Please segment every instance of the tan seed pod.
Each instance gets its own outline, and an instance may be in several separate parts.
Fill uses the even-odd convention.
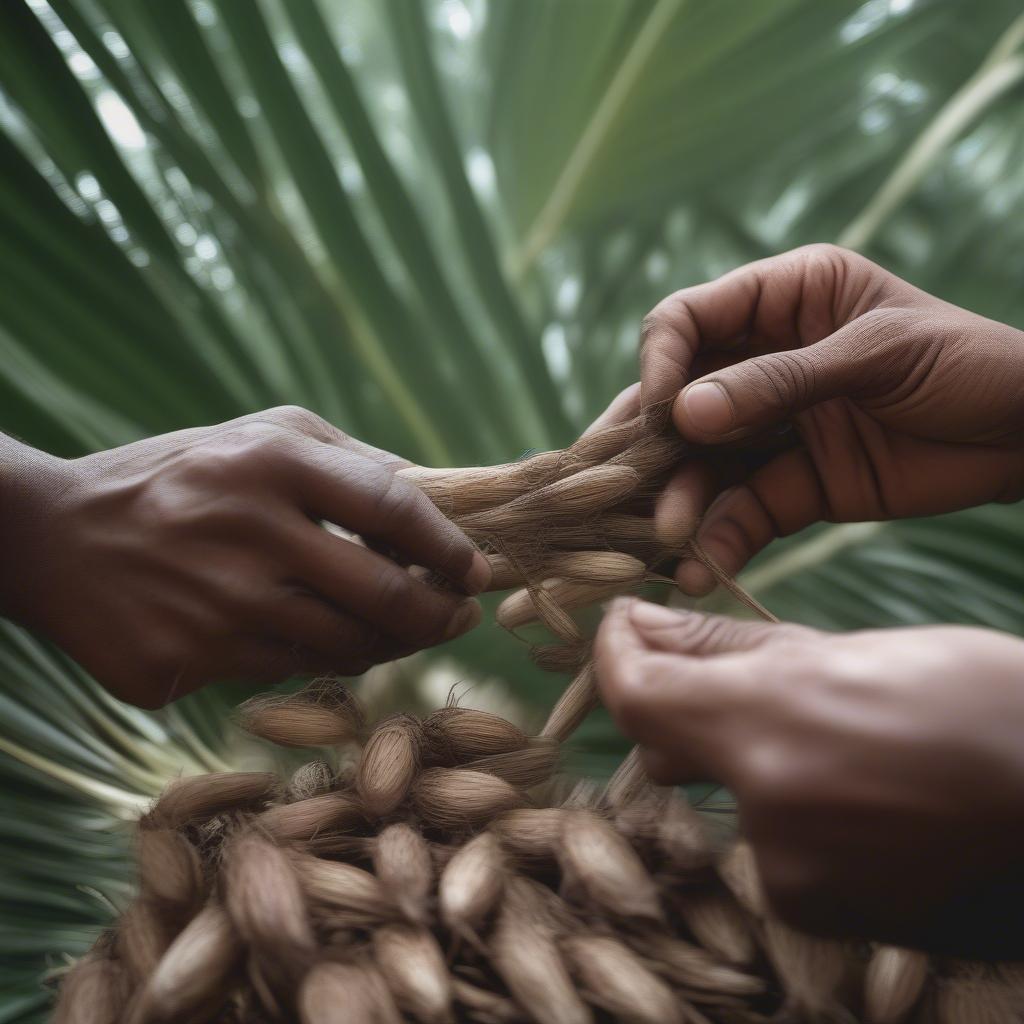
[[[278,745],[293,747],[332,746],[352,742],[358,738],[362,722],[361,717],[337,708],[309,702],[298,697],[288,700],[273,696],[250,698],[238,708],[239,725],[250,734]]]
[[[395,918],[396,908],[378,879],[371,873],[354,865],[338,861],[324,859],[300,853],[292,853],[293,863],[303,890],[311,901],[342,912],[344,919],[350,923],[363,922],[372,923]]]
[[[277,777],[270,773],[226,772],[183,778],[171,783],[150,811],[140,820],[140,828],[179,829],[225,812],[256,808],[274,797],[279,787]]]
[[[745,997],[759,994],[765,990],[765,982],[756,976],[739,971],[720,962],[706,951],[680,939],[666,935],[648,934],[633,939],[634,945],[647,961],[673,984],[687,989],[710,992],[728,996]]]
[[[398,1006],[417,1020],[429,1024],[444,1024],[453,1020],[451,976],[435,939],[428,931],[406,925],[385,925],[375,930],[372,941],[375,961]]]
[[[428,764],[452,767],[483,757],[492,756],[521,749],[528,744],[529,738],[521,729],[500,716],[487,712],[469,708],[447,707],[431,713],[423,722],[425,757]]]
[[[531,623],[542,621],[557,635],[564,639],[578,641],[582,639],[579,628],[568,614],[568,610],[585,607],[606,600],[630,588],[620,584],[595,584],[555,578],[547,580],[539,586],[516,591],[503,600],[495,612],[495,620],[506,630],[513,631]],[[642,574],[636,582],[642,581]]]
[[[263,974],[273,991],[290,993],[312,958],[316,945],[304,894],[290,858],[282,850],[257,834],[249,833],[232,841],[227,850],[225,867],[226,907],[238,933],[256,958]]]
[[[453,993],[456,1001],[471,1014],[471,1019],[486,1024],[521,1024],[529,1019],[512,1000],[472,984],[457,977],[453,977]]]
[[[456,831],[485,823],[495,816],[522,804],[523,798],[513,786],[493,775],[464,769],[429,768],[420,773],[412,789],[413,803],[416,811],[429,826],[449,831]]]
[[[488,561],[492,571],[492,579],[488,589],[492,591],[500,591],[522,586],[525,581],[525,577],[522,566],[508,557],[507,555],[494,553],[487,556]]]
[[[518,1004],[526,1009],[531,1019],[538,1024],[592,1024],[592,1014],[580,998],[572,981],[549,929],[538,924],[531,902],[519,899],[516,886],[511,884],[490,940],[493,965]]]
[[[591,643],[585,640],[578,643],[566,643],[560,642],[536,645],[530,648],[529,654],[534,663],[541,670],[562,673],[577,674],[585,667],[590,656]]]
[[[723,891],[707,890],[689,890],[677,893],[673,901],[676,910],[689,930],[700,944],[718,958],[732,964],[743,965],[751,962],[756,957],[757,945],[747,917],[731,895]]]
[[[126,977],[133,989],[142,984],[152,975],[171,942],[174,934],[156,904],[145,900],[136,900],[119,916],[114,944],[116,955],[123,966]]]
[[[740,904],[747,912],[760,919],[768,915],[768,909],[760,879],[753,849],[748,842],[740,841],[732,845],[720,859],[717,866],[719,875]]]
[[[389,990],[376,969],[369,964],[326,962],[315,965],[305,977],[301,985],[297,1001],[301,1024],[400,1024],[401,1018]]]
[[[592,664],[586,664],[567,687],[553,708],[541,732],[541,736],[551,738],[560,743],[568,739],[599,702],[595,672]]]
[[[122,1021],[126,1002],[126,981],[121,968],[115,961],[90,955],[80,960],[64,978],[61,984],[58,1003],[51,1024],[118,1024]]]
[[[216,904],[210,904],[196,915],[175,939],[146,983],[133,1000],[126,1017],[128,1024],[178,1024],[182,1021],[205,1020],[227,995],[231,977],[243,951],[225,910]]]
[[[280,842],[308,842],[326,833],[347,832],[365,825],[365,815],[362,804],[352,796],[342,793],[326,793],[293,803],[272,807],[257,817],[256,823],[267,835]]]
[[[925,1018],[938,1024],[1019,1024],[1021,1017],[1020,1002],[1004,987],[989,980],[969,977],[943,978],[936,983],[930,1006],[931,1015]]]
[[[560,752],[557,743],[546,739],[536,739],[523,749],[478,759],[467,763],[465,767],[469,770],[485,772],[503,779],[519,789],[527,789],[549,780],[557,769]]]
[[[684,800],[674,794],[665,804],[658,820],[656,843],[658,849],[673,870],[684,873],[698,871],[710,866],[715,861],[716,849],[703,818]],[[731,861],[725,860],[719,870],[730,870]],[[743,865],[737,860],[736,866],[737,870]]]
[[[326,761],[318,759],[308,762],[297,769],[293,774],[286,788],[285,797],[288,802],[295,802],[309,799],[324,794],[334,787],[334,772]]]
[[[598,587],[611,587],[628,590],[640,584],[646,575],[645,563],[630,555],[622,552],[597,550],[562,552],[545,561],[544,569],[546,575]]]
[[[613,809],[630,804],[644,793],[648,788],[650,783],[641,760],[639,748],[634,747],[620,764],[607,783],[604,792],[604,800]]]
[[[873,952],[869,961],[864,982],[865,990],[864,1011],[867,1024],[900,1024],[907,1019],[921,997],[928,975],[928,956],[923,953],[891,946],[879,946]]]
[[[417,722],[408,716],[398,716],[384,722],[373,731],[363,750],[355,780],[356,789],[368,814],[374,817],[384,817],[390,814],[402,803],[419,768],[421,751],[420,732]]]
[[[506,812],[491,822],[489,827],[497,836],[506,852],[517,858],[529,861],[554,858],[556,849],[563,826],[563,819],[566,812],[559,808],[521,808]]]
[[[615,1018],[628,1024],[683,1024],[682,1000],[660,979],[650,972],[630,949],[615,938],[598,935],[578,935],[562,940],[561,947],[573,972],[591,1000]]]
[[[476,933],[495,905],[502,892],[506,873],[504,859],[497,837],[492,833],[484,832],[469,840],[448,862],[440,877],[438,895],[441,918],[448,928],[456,934]]]
[[[786,993],[787,1005],[792,1009],[811,1016],[835,1012],[838,1005],[837,994],[847,970],[847,951],[841,943],[802,934],[770,916],[764,923],[765,949]]]
[[[138,831],[136,854],[139,871],[140,890],[144,897],[157,905],[172,918],[189,915],[201,905],[204,897],[205,886],[199,854],[186,837],[179,832],[163,829],[147,829]]]
[[[430,849],[421,835],[406,823],[398,823],[386,827],[374,840],[372,857],[375,874],[402,914],[413,923],[422,924],[427,923],[429,898],[434,878],[434,868]]]
[[[633,848],[607,821],[588,811],[576,810],[564,812],[562,830],[555,850],[566,883],[577,888],[594,907],[619,918],[661,921],[663,916],[656,886]]]

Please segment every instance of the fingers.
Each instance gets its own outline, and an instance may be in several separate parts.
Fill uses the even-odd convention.
[[[390,559],[376,552],[333,535],[313,524],[298,522],[288,542],[295,580],[339,611],[353,616],[407,651],[418,650],[453,638],[471,629],[480,621],[481,611],[477,602],[429,585]]]
[[[347,451],[311,442],[296,465],[297,483],[305,510],[312,517],[333,522],[378,544],[398,551],[412,563],[437,571],[470,594],[481,593],[492,578],[489,564],[464,533],[442,514],[418,488],[369,460]]]
[[[647,749],[664,754],[671,762],[672,781],[718,781],[728,783],[733,774],[740,723],[757,682],[748,653],[770,640],[772,627],[669,610],[637,600],[616,601],[602,622],[595,641],[595,663],[602,699],[620,728]]]
[[[598,430],[631,420],[640,413],[640,395],[641,387],[640,383],[635,383],[622,390],[612,401],[600,416],[591,423],[582,436],[586,436]]]
[[[695,537],[707,554],[729,575],[737,575],[753,556],[775,539],[795,533],[816,522],[830,517],[829,498],[812,459],[804,450],[794,450],[780,455],[751,475],[747,481],[723,492],[708,509]],[[709,570],[697,559],[685,559],[676,569],[676,582],[684,592],[694,596],[703,596],[715,588],[716,580]]]

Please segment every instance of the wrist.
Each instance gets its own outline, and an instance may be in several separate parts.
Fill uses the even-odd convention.
[[[50,557],[46,541],[53,513],[70,480],[70,463],[66,460],[32,448],[4,435],[0,435],[0,616],[9,617],[30,625],[41,579],[46,576],[45,564]]]

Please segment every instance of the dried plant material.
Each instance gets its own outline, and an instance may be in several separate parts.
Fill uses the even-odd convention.
[[[356,788],[367,813],[375,817],[385,817],[394,811],[405,798],[419,768],[421,747],[419,726],[409,716],[398,716],[383,723],[375,729],[364,747],[356,775]]]
[[[936,1024],[1019,1024],[1021,1017],[1020,999],[1014,999],[1010,992],[1001,986],[989,984],[982,978],[966,976],[940,979],[936,982],[928,1019]]]
[[[666,935],[651,934],[633,938],[634,944],[648,962],[673,984],[689,989],[716,993],[727,996],[743,997],[757,995],[765,990],[765,982],[757,977],[737,970],[719,961],[705,950],[679,939]]]
[[[649,785],[646,773],[643,768],[638,747],[634,749],[625,757],[606,785],[604,795],[605,800],[613,809],[631,802],[641,796]]]
[[[562,742],[567,739],[598,704],[598,699],[595,670],[592,664],[587,664],[581,669],[556,703],[542,730],[541,735]]]
[[[444,1024],[453,1020],[451,977],[437,942],[428,931],[405,925],[386,925],[375,930],[373,937],[373,948],[375,961],[398,1006],[423,1024]]]
[[[562,642],[536,645],[530,649],[530,656],[537,667],[545,671],[576,674],[587,667],[591,651],[591,643],[585,640],[577,643]]]
[[[368,964],[325,962],[315,966],[306,974],[301,986],[297,1002],[301,1024],[400,1024],[401,1018],[389,990],[376,969]]]
[[[628,947],[611,937],[600,935],[578,935],[563,940],[561,948],[589,999],[616,1019],[631,1024],[682,1024],[684,1018],[681,999],[660,979],[650,972]]]
[[[492,573],[492,577],[489,589],[493,591],[500,591],[522,586],[526,578],[521,565],[516,563],[506,555],[498,553],[491,553],[487,557]]]
[[[174,930],[165,923],[164,916],[157,905],[147,900],[137,900],[124,911],[118,920],[114,942],[114,951],[132,988],[136,988],[152,975],[174,937]]]
[[[864,1013],[867,1024],[900,1024],[907,1019],[920,998],[928,976],[928,957],[923,953],[891,946],[879,946],[873,952],[869,961],[864,983]]]
[[[847,953],[841,943],[805,935],[774,919],[768,919],[764,925],[765,949],[776,972],[782,981],[787,995],[787,1005],[794,1010],[811,1015],[837,1011],[838,1006],[837,994],[847,971]]]
[[[504,780],[520,789],[528,789],[550,780],[557,768],[560,752],[557,742],[546,739],[535,739],[522,749],[478,759],[467,763],[465,767],[470,770],[486,772]]]
[[[294,855],[295,867],[304,892],[311,900],[345,912],[348,920],[373,923],[395,917],[396,909],[377,878],[372,874],[354,865],[342,862],[322,859],[304,854]]]
[[[505,629],[512,631],[541,620],[558,635],[570,640],[581,640],[582,636],[574,621],[567,615],[568,611],[599,603],[639,584],[643,578],[643,563],[637,562],[641,569],[640,574],[631,585],[589,583],[576,580],[552,578],[545,581],[541,586],[517,591],[505,598],[496,610],[495,619]],[[550,627],[548,617],[554,617],[559,624],[557,629]]]
[[[402,914],[413,923],[426,924],[428,916],[428,906],[434,880],[434,868],[430,849],[421,835],[406,823],[388,825],[376,838],[373,847],[373,865],[375,874]]]
[[[77,963],[63,981],[59,1001],[52,1020],[52,1024],[122,1024],[126,999],[126,981],[118,964],[111,960],[97,957],[86,957]]]
[[[237,712],[239,724],[247,732],[278,745],[299,747],[339,745],[357,740],[363,727],[362,714],[348,687],[334,680],[319,680],[294,695],[262,695],[251,698],[240,705]]]
[[[663,916],[656,887],[637,854],[629,844],[607,821],[588,811],[567,811],[564,816],[556,852],[565,880],[580,889],[587,900],[597,908],[618,918],[661,921]]]
[[[456,976],[453,980],[453,993],[457,1002],[468,1011],[472,1019],[481,1024],[525,1024],[529,1019],[512,1000],[470,983]]]
[[[156,904],[173,919],[190,916],[201,904],[205,895],[205,886],[200,858],[195,848],[182,833],[166,829],[151,829],[138,832],[136,853],[139,870],[139,888],[144,897]]]
[[[505,851],[517,858],[527,860],[554,860],[556,847],[560,837],[566,812],[559,808],[521,808],[504,813],[492,821],[490,827],[498,837]]]
[[[444,868],[440,878],[438,892],[441,919],[454,934],[461,935],[475,933],[496,904],[504,886],[506,871],[504,858],[497,838],[493,833],[485,832],[474,837],[458,850]]]
[[[697,941],[716,956],[729,963],[741,965],[753,962],[757,952],[757,945],[749,921],[740,907],[727,892],[713,890],[688,890],[674,895],[673,905],[684,922]]]
[[[522,898],[516,887],[511,885],[490,940],[492,960],[495,968],[518,1004],[527,1009],[531,1019],[539,1024],[592,1024],[592,1014],[578,994],[549,929],[537,923],[531,902]]]
[[[432,713],[422,722],[426,764],[453,767],[479,758],[493,756],[521,749],[528,744],[529,739],[524,732],[512,723],[498,716],[485,711],[455,707],[448,707]]]
[[[230,977],[240,958],[242,950],[225,909],[215,904],[209,904],[180,932],[130,1006],[126,1019],[128,1024],[179,1024],[184,1021],[209,1019],[228,993]]]
[[[492,774],[463,769],[429,768],[421,772],[416,781],[412,793],[413,804],[417,812],[429,826],[451,831],[479,826],[501,813],[523,803],[523,797],[513,786]]]
[[[366,818],[362,803],[352,795],[343,793],[326,793],[297,802],[273,807],[257,817],[256,823],[267,835],[280,842],[309,842],[324,834],[341,831],[346,832],[365,825]]]
[[[295,802],[308,799],[330,791],[334,783],[334,772],[326,761],[317,759],[300,766],[293,774],[286,788],[285,797],[288,802]]]
[[[229,772],[182,778],[170,784],[152,809],[140,822],[142,828],[179,829],[225,812],[258,807],[272,799],[279,790],[278,779],[272,773],[242,772]]]
[[[304,895],[290,858],[270,842],[255,834],[247,834],[231,842],[226,858],[226,907],[238,933],[257,960],[261,971],[273,991],[287,994],[294,991],[315,951],[316,945]]]
[[[733,844],[718,861],[718,873],[737,901],[747,912],[760,919],[766,917],[768,913],[767,901],[764,895],[753,849],[748,842],[740,841]]]

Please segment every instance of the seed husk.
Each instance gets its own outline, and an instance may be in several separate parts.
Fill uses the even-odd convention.
[[[198,913],[178,935],[130,1006],[127,1017],[128,1024],[176,1024],[220,1002],[227,995],[230,977],[242,955],[242,947],[225,910],[216,904],[210,904]]]
[[[525,733],[512,723],[497,715],[476,709],[448,707],[434,712],[424,720],[423,727],[426,764],[453,768],[479,758],[493,756],[521,749],[530,741]]]
[[[489,827],[498,836],[504,850],[515,857],[529,861],[539,859],[553,859],[562,830],[565,811],[559,808],[521,808],[508,811],[492,821]]]
[[[271,800],[279,790],[278,778],[271,773],[251,772],[225,772],[184,778],[174,781],[169,785],[151,810],[140,820],[140,828],[179,829],[225,812],[257,807]]]
[[[428,917],[429,898],[434,878],[434,868],[430,849],[421,835],[406,823],[388,825],[376,838],[373,847],[373,863],[375,874],[398,908],[409,921],[418,924],[425,924]]]
[[[414,807],[423,820],[430,826],[448,831],[456,831],[485,823],[498,814],[521,804],[524,799],[512,785],[493,775],[465,769],[430,768],[421,772],[413,787],[412,794]]]
[[[155,903],[171,918],[187,917],[202,904],[205,887],[201,861],[195,848],[182,833],[166,829],[147,829],[138,831],[136,852],[139,871],[139,887],[145,898]]]
[[[389,990],[376,969],[369,964],[353,963],[324,962],[313,967],[303,980],[297,1001],[301,1024],[400,1024],[401,1018]]]
[[[592,1024],[592,1014],[580,998],[566,968],[550,930],[538,924],[529,899],[523,900],[514,881],[510,886],[491,938],[491,949],[493,965],[518,1004],[526,1009],[536,1024]]]
[[[285,797],[288,802],[297,802],[321,795],[331,790],[334,784],[334,772],[326,761],[318,759],[306,763],[295,770],[286,788]]]
[[[650,972],[629,948],[611,936],[583,934],[566,938],[561,944],[561,948],[575,974],[591,1001],[626,1024],[683,1024],[682,1000],[663,981]]]
[[[899,1024],[906,1020],[922,994],[928,974],[928,956],[920,952],[891,946],[879,946],[873,952],[869,961],[865,977],[865,1017],[868,1024]]]
[[[497,902],[503,890],[506,872],[504,858],[497,838],[493,833],[485,832],[474,837],[455,853],[441,874],[438,892],[439,904],[442,921],[454,932],[461,935],[477,932]]]
[[[764,924],[765,949],[786,992],[788,1006],[800,1012],[812,1015],[834,1012],[838,1006],[837,995],[847,970],[847,955],[843,945],[837,942],[806,935],[773,918],[769,918]]]
[[[365,814],[362,804],[352,796],[344,793],[326,793],[293,803],[280,805],[270,808],[256,819],[258,826],[270,836],[279,842],[311,842],[324,833],[348,832],[365,824]]]
[[[558,742],[564,742],[579,726],[599,702],[594,666],[586,663],[565,690],[553,708],[541,732],[541,736],[550,738]]]
[[[360,798],[368,814],[374,817],[385,817],[393,812],[405,798],[419,767],[421,750],[420,731],[416,722],[410,716],[398,716],[383,723],[372,733],[365,746],[357,769],[355,785]]]
[[[371,924],[394,917],[396,909],[377,878],[372,874],[354,865],[338,861],[327,860],[301,853],[293,855],[297,873],[304,892],[312,900],[342,913],[345,920],[351,922],[363,922]]]
[[[589,811],[564,811],[562,829],[555,851],[566,882],[579,888],[591,905],[616,917],[627,919],[642,919],[661,922],[663,916],[656,886],[633,848],[607,821]]]
[[[650,963],[674,984],[690,989],[740,997],[755,995],[764,991],[765,984],[759,977],[739,971],[720,962],[705,950],[677,938],[666,935],[649,934],[634,939],[634,945]]]
[[[557,768],[560,752],[557,743],[547,739],[535,739],[522,749],[478,759],[467,763],[465,767],[470,770],[485,772],[503,779],[519,789],[527,789],[547,781],[551,778]]]
[[[75,965],[62,982],[59,1001],[51,1024],[118,1024],[122,1021],[126,1000],[126,981],[121,967],[114,961],[101,957],[86,956]]]
[[[428,931],[410,926],[394,924],[381,927],[375,930],[372,941],[375,961],[398,1006],[425,1024],[446,1024],[452,1020],[452,992],[451,977],[437,942]]]
[[[680,916],[697,941],[714,955],[728,963],[739,965],[750,963],[756,956],[757,946],[749,923],[744,913],[728,892],[709,890],[693,890],[674,894],[673,904]]]

